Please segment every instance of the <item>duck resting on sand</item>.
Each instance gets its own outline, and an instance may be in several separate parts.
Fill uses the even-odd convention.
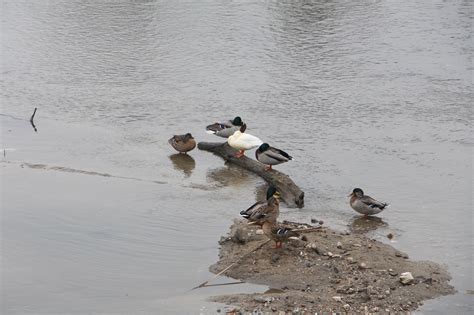
[[[232,135],[233,135],[235,131],[239,130],[244,123],[241,119],[242,118],[238,116],[233,119],[234,120],[229,120],[221,122],[217,122],[206,127],[206,132],[210,134],[214,134],[220,137],[227,138]]]
[[[270,186],[267,191],[267,201],[263,202],[257,202],[250,207],[246,210],[240,212],[240,215],[246,219],[251,223],[261,225],[271,217],[276,219],[279,215],[279,201],[280,193],[276,191],[275,187]]]
[[[359,213],[363,214],[365,216],[374,215],[379,213],[389,206],[389,204],[380,202],[364,194],[363,190],[359,188],[355,188],[351,194],[349,195],[350,199],[350,205],[353,209]]]
[[[257,160],[262,163],[268,165],[265,169],[267,171],[272,170],[272,165],[276,165],[287,162],[293,159],[289,154],[279,149],[272,147],[267,143],[263,143],[256,151],[255,155]]]
[[[191,134],[192,133],[188,133],[184,135],[175,135],[171,138],[168,141],[169,144],[180,153],[185,153],[192,150],[196,147],[196,142]]]
[[[246,124],[243,124],[239,130],[235,131],[233,135],[230,136],[227,140],[228,144],[233,148],[239,150],[235,155],[238,159],[245,155],[244,154],[245,150],[249,150],[257,147],[261,145],[263,141],[256,137],[250,134],[244,133],[246,129]]]

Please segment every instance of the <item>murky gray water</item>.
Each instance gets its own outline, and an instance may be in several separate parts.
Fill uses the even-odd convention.
[[[428,302],[420,311],[427,314],[466,313],[474,311],[472,297],[465,292],[473,289],[472,174],[472,76],[471,55],[472,4],[468,1],[385,1],[233,2],[101,1],[2,1],[1,54],[2,115],[1,148],[7,148],[2,159],[1,204],[1,307],[3,313],[157,313],[210,312],[214,306],[202,302],[210,294],[260,289],[240,286],[185,292],[210,276],[206,268],[217,259],[218,241],[241,209],[246,208],[264,188],[262,180],[205,152],[193,151],[187,160],[177,157],[165,141],[174,133],[190,132],[200,141],[218,140],[204,133],[205,124],[237,115],[244,117],[249,132],[291,153],[296,161],[277,167],[291,176],[305,192],[305,209],[283,209],[283,217],[305,221],[315,217],[338,229],[357,229],[361,223],[349,207],[346,196],[356,185],[393,206],[381,214],[382,224],[367,227],[373,237],[384,240],[387,233],[395,233],[395,246],[416,259],[432,260],[447,265],[459,294]],[[34,133],[27,120],[36,106],[38,133]]]

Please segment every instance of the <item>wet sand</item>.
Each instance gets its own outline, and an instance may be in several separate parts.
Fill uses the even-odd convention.
[[[391,246],[358,234],[335,231],[327,228],[304,234],[306,239],[291,240],[280,249],[275,249],[270,242],[247,256],[243,257],[268,239],[257,232],[257,228],[242,221],[237,221],[232,225],[228,236],[221,239],[221,247],[218,262],[210,267],[211,272],[218,273],[232,263],[239,262],[223,274],[230,277],[253,283],[268,285],[271,289],[264,293],[224,295],[213,297],[212,301],[220,302],[235,306],[236,313],[258,312],[302,314],[328,312],[359,313],[390,313],[413,311],[417,309],[427,300],[440,296],[453,294],[457,291],[449,283],[451,278],[445,268],[433,262],[410,260],[407,254],[399,251]],[[414,279],[405,285],[401,282],[400,275],[409,271]],[[307,225],[288,223],[284,226],[292,228],[303,228]]]

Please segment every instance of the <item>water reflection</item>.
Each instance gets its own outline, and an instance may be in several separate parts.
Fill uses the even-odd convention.
[[[244,184],[248,184],[249,180],[253,178],[253,174],[235,165],[226,163],[225,166],[209,170],[206,175],[207,181],[211,183],[215,183],[219,186],[236,186]]]
[[[185,154],[181,154],[177,153],[179,154],[174,154],[169,156],[169,157],[173,164],[174,169],[183,171],[186,177],[189,177],[194,169],[196,164],[194,158],[189,155]]]
[[[378,217],[370,216],[368,217],[355,217],[351,223],[349,225],[349,230],[353,233],[360,234],[364,234],[377,229],[388,226],[389,225],[380,218]]]

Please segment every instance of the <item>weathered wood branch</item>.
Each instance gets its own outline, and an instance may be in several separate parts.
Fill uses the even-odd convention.
[[[266,171],[264,164],[244,156],[240,158],[236,158],[234,155],[237,151],[230,147],[226,142],[222,143],[208,142],[198,142],[198,149],[208,151],[220,156],[225,160],[235,164],[256,174],[275,187],[281,194],[282,200],[290,207],[295,207],[302,208],[304,205],[304,192],[293,182],[289,176],[276,170]]]

